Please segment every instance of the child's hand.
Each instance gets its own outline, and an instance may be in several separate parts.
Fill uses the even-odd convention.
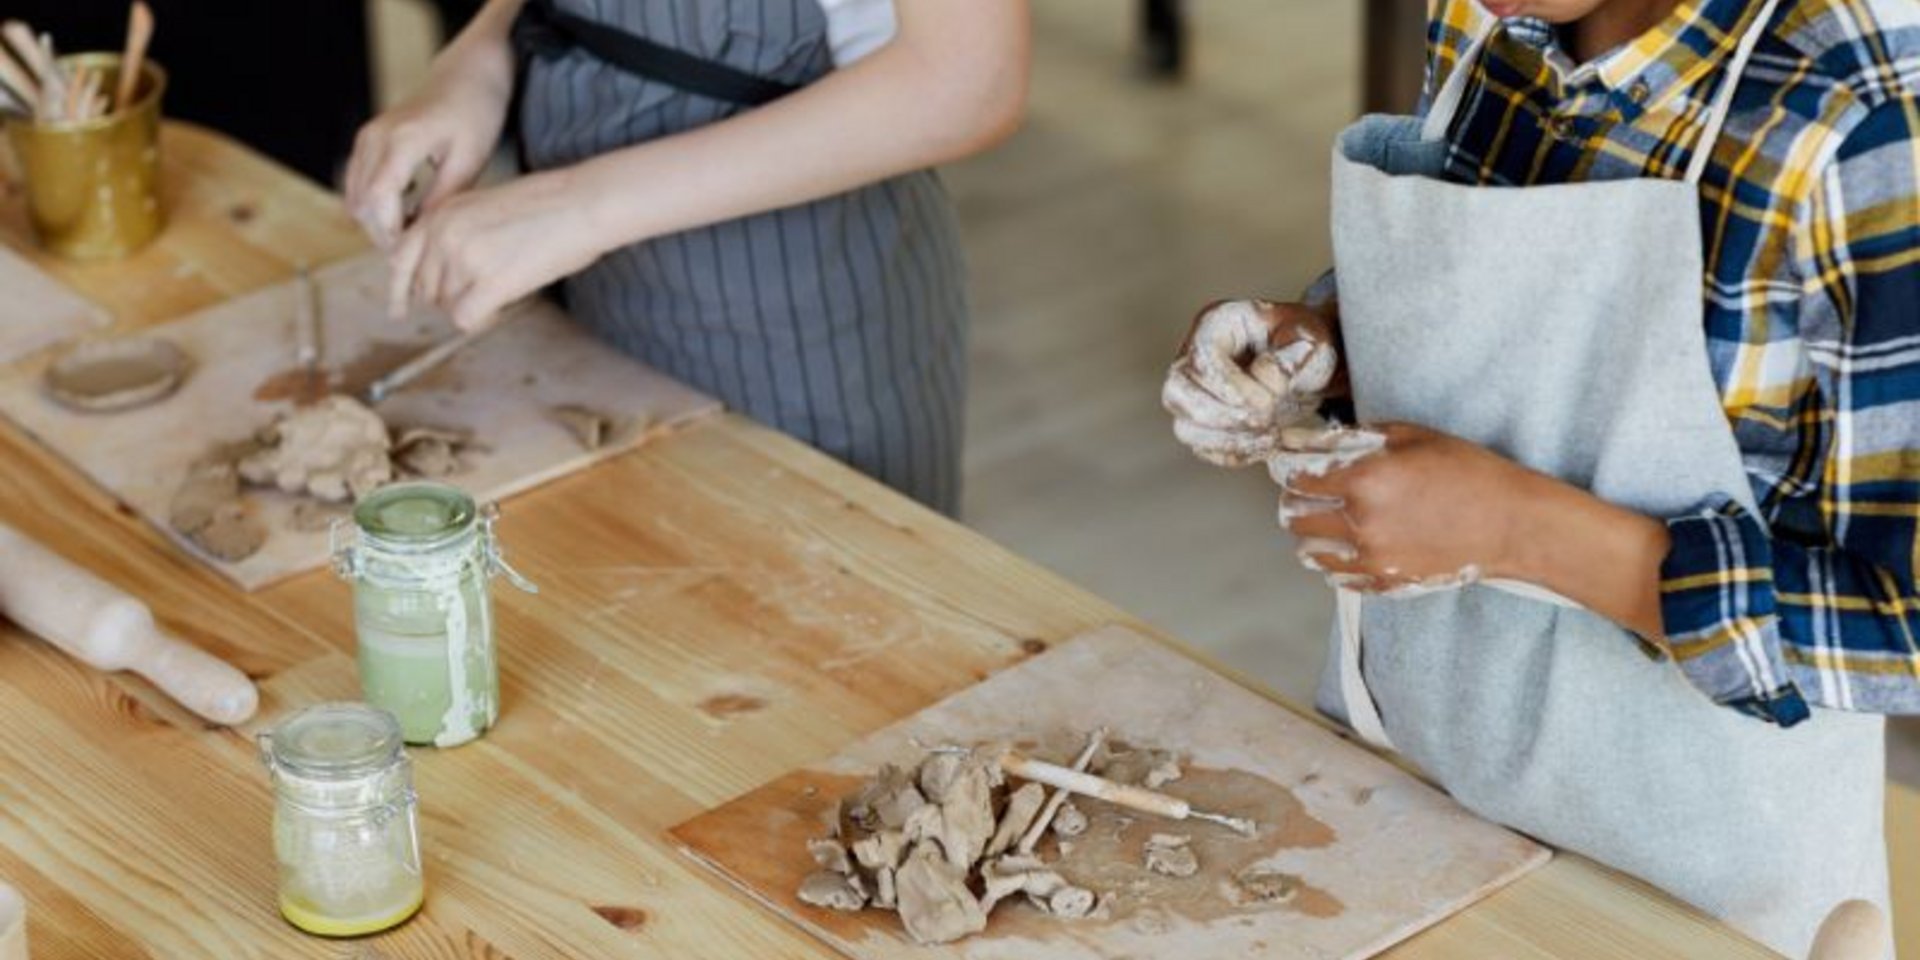
[[[1486,577],[1512,576],[1526,508],[1542,501],[1533,491],[1546,478],[1477,444],[1414,424],[1390,423],[1355,429],[1286,430],[1286,452],[1270,461],[1270,471],[1283,490],[1280,500],[1280,524],[1301,539],[1300,558],[1338,586],[1369,592],[1405,592],[1461,586]]]
[[[1280,451],[1279,430],[1312,414],[1324,397],[1337,387],[1340,373],[1333,316],[1301,305],[1252,300],[1212,304],[1197,316],[1164,382],[1162,404],[1175,419],[1175,436],[1203,459],[1220,466],[1238,467],[1263,460]]]

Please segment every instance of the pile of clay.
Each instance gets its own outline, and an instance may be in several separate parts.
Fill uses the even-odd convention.
[[[170,522],[174,529],[217,558],[234,563],[255,554],[269,537],[265,525],[247,507],[241,494],[244,487],[274,488],[302,498],[292,517],[293,528],[304,532],[320,529],[346,514],[345,505],[399,478],[440,479],[461,473],[469,467],[463,455],[476,448],[466,431],[389,424],[376,412],[349,396],[334,395],[288,412],[243,442],[220,445],[195,461],[171,502]]]
[[[919,944],[949,943],[982,931],[996,905],[1016,896],[1041,913],[1062,919],[1103,918],[1111,914],[1111,896],[1072,884],[1056,867],[1089,828],[1089,817],[1065,793],[1031,782],[1017,784],[1000,770],[1005,744],[970,749],[944,748],[930,752],[912,772],[891,764],[839,803],[828,824],[829,836],[807,843],[817,869],[802,881],[798,898],[812,905],[849,912],[871,908],[896,912],[906,933]],[[1177,757],[1169,752],[1106,744],[1104,733],[1095,733],[1074,765],[1117,781],[1156,789],[1182,775]],[[1141,852],[1140,869],[1189,876],[1198,866],[1184,836],[1156,835]]]

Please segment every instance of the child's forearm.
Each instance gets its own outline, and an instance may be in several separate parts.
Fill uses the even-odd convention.
[[[483,78],[489,82],[511,84],[515,73],[514,53],[511,46],[511,29],[524,4],[524,0],[489,0],[436,59],[436,65],[458,61],[462,73],[473,79]]]
[[[1498,574],[1546,587],[1610,619],[1638,635],[1657,642],[1664,634],[1661,610],[1660,571],[1670,547],[1668,528],[1663,522],[1607,502],[1583,490],[1544,475],[1529,474],[1528,488],[1514,497],[1515,508],[1529,514],[1515,529],[1524,533],[1510,551],[1511,568]]]
[[[900,33],[891,44],[855,64],[779,101],[711,126],[613,152],[585,162],[568,174],[590,211],[590,229],[602,249],[818,199],[890,177],[957,159],[991,146],[1014,131],[1024,110],[1027,70],[1026,0],[918,0],[899,6]]]

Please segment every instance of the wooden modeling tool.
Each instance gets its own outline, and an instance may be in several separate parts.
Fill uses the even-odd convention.
[[[1009,752],[1001,758],[1001,766],[1009,774],[1077,794],[1103,800],[1130,809],[1179,821],[1195,819],[1215,823],[1242,835],[1253,835],[1256,825],[1248,819],[1194,809],[1185,800],[1141,787],[1121,784],[1090,774]]]
[[[0,44],[0,86],[4,86],[13,99],[20,101],[26,113],[37,118],[44,118],[43,103],[40,86],[29,70],[24,69],[4,50],[5,44]]]
[[[154,28],[153,16],[147,4],[141,0],[135,0],[130,9],[128,29],[112,109],[117,112],[128,108],[132,103],[138,87],[146,53]]]
[[[0,524],[0,614],[98,670],[136,672],[190,710],[215,723],[232,726],[251,717],[258,706],[258,692],[247,676],[232,666],[161,631],[147,605],[9,527]]]
[[[1256,832],[1256,824],[1248,819],[1195,809],[1185,800],[1142,787],[1122,784],[1079,770],[1034,759],[1009,750],[1000,757],[1000,766],[1008,774],[1074,794],[1102,800],[1129,809],[1178,821],[1193,819],[1214,823],[1240,834],[1250,836]],[[964,754],[971,752],[964,747],[944,746],[933,748],[932,752]]]
[[[379,378],[363,390],[358,398],[369,406],[374,406],[442,364],[502,325],[502,319],[515,312],[510,308],[497,314],[475,329],[461,333],[426,350],[404,364]]]
[[[302,263],[298,266],[295,312],[296,364],[309,384],[319,378],[323,346],[321,294],[306,265]]]

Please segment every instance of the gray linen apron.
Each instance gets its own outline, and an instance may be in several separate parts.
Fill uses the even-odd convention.
[[[1462,60],[1426,118],[1368,117],[1344,132],[1336,149],[1333,199],[1335,255],[1344,342],[1361,421],[1409,421],[1457,435],[1654,517],[1677,516],[1719,492],[1753,509],[1754,496],[1711,375],[1704,333],[1704,255],[1697,189],[1744,66],[1778,3],[1770,0],[1739,50],[1685,181],[1645,179],[1514,188],[1473,187],[1441,180],[1450,126],[1494,23]],[[1650,881],[1793,957],[1804,956],[1823,915],[1848,897],[1888,901],[1883,826],[1883,720],[1817,709],[1809,722],[1784,730],[1715,705],[1668,663],[1655,661],[1619,626],[1540,591],[1484,584],[1414,599],[1344,598],[1319,705],[1377,744],[1398,750],[1475,812]]]
[[[966,361],[965,272],[952,205],[933,171],[893,178],[847,194],[647,241],[614,251],[564,283],[568,307],[578,320],[624,351],[720,398],[730,407],[804,441],[946,514],[957,511]],[[609,151],[711,124],[744,109],[632,75],[577,49],[555,60],[534,59],[522,90],[521,134],[525,156],[535,170],[567,166]],[[795,84],[811,83],[834,68],[819,0],[558,0],[558,8],[756,75]]]

